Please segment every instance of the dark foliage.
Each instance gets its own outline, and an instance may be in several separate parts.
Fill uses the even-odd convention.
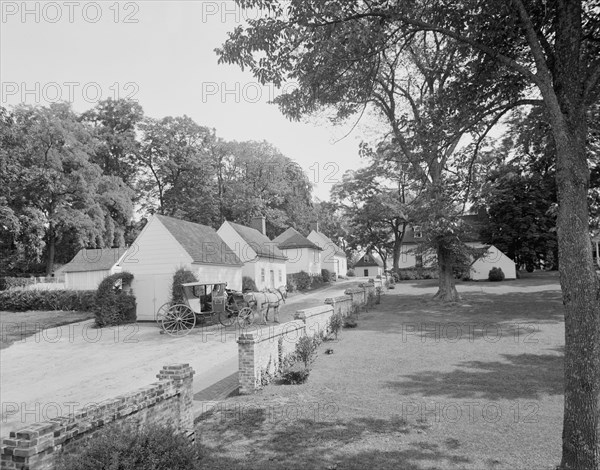
[[[114,274],[105,278],[100,284],[96,293],[93,311],[95,315],[96,325],[100,327],[125,324],[135,322],[136,318],[136,301],[134,296],[127,292],[133,278],[133,274],[126,272]]]
[[[168,427],[148,426],[139,430],[129,427],[119,429],[113,427],[107,428],[88,440],[83,450],[77,453],[65,454],[59,460],[56,467],[57,470],[185,470],[200,468],[200,455],[197,447],[184,436],[175,433],[173,429]]]
[[[12,311],[47,310],[51,311],[60,310],[68,311],[72,310],[87,311],[91,311],[95,300],[95,291],[52,290],[10,290],[0,292],[0,311]]]

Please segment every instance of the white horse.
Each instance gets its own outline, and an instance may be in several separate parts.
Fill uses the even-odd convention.
[[[244,294],[244,299],[251,307],[255,306],[256,310],[262,315],[262,324],[267,324],[269,309],[274,308],[274,322],[279,324],[279,307],[281,302],[285,303],[284,294],[278,290],[273,292],[266,291],[260,292],[249,292]]]

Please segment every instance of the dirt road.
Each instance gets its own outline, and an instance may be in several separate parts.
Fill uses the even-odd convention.
[[[176,338],[161,334],[155,325],[142,323],[114,328],[94,329],[92,320],[38,331],[36,335],[18,341],[1,351],[0,367],[1,413],[0,436],[6,436],[10,431],[36,421],[42,421],[75,411],[146,385],[156,380],[156,375],[163,365],[174,363],[189,363],[196,372],[194,379],[194,390],[199,391],[236,372],[238,356],[236,339],[237,331],[216,326],[196,329],[186,337]],[[340,295],[349,287],[357,285],[358,280],[337,282],[329,287],[305,294],[298,293],[290,297],[280,313],[281,322],[292,320],[296,310],[323,304],[325,298]],[[16,326],[1,324],[2,332]],[[23,321],[17,327],[27,327]]]

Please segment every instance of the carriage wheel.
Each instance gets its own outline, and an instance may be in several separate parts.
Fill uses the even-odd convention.
[[[255,314],[254,310],[249,307],[245,307],[240,309],[238,313],[238,323],[240,327],[244,328],[253,324]]]
[[[185,336],[194,328],[196,321],[196,317],[193,311],[187,306],[180,303],[169,308],[166,314],[162,320],[162,329],[168,334],[174,336]]]
[[[155,320],[160,327],[161,327],[163,318],[165,317],[171,305],[171,303],[165,303],[160,307],[156,313],[155,318]]]
[[[232,310],[227,306],[226,306],[224,311],[219,313],[218,318],[220,323],[224,326],[229,326],[233,325],[236,320],[237,312]]]

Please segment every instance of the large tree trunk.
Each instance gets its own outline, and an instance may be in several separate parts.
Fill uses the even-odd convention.
[[[453,268],[451,253],[441,244],[437,248],[438,270],[439,276],[438,291],[433,298],[445,302],[457,301],[461,299],[456,289]]]
[[[54,270],[55,255],[55,251],[56,237],[54,231],[53,223],[50,222],[47,234],[48,246],[47,258],[46,269],[46,275],[51,276]]]
[[[558,218],[559,271],[565,309],[565,378],[562,469],[595,470],[600,469],[600,411],[599,407],[600,393],[600,283],[594,269],[589,228],[589,217],[587,200],[589,173],[586,157],[585,123],[566,124],[563,120],[563,125],[553,125],[557,148],[557,178],[559,207]]]

